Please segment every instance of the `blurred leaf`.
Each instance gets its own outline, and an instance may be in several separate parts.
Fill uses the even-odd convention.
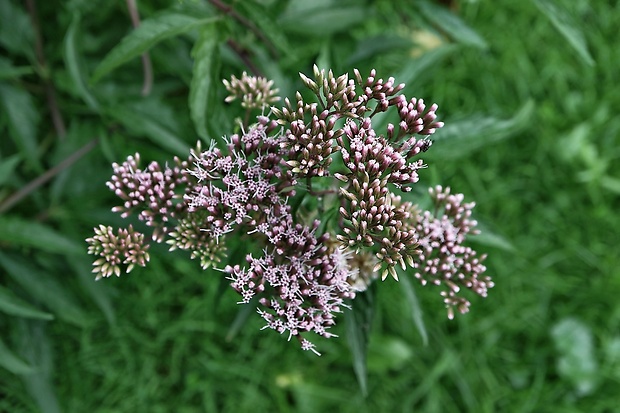
[[[29,66],[21,66],[19,67],[13,66],[11,62],[7,59],[3,57],[0,57],[0,80],[9,79],[15,79],[25,75],[29,75],[34,73],[34,69]]]
[[[4,312],[4,313],[20,317],[47,320],[55,319],[53,315],[49,313],[41,311],[29,303],[20,298],[13,293],[13,291],[0,285],[0,311]]]
[[[361,391],[365,397],[368,393],[368,384],[366,360],[369,335],[374,311],[374,286],[377,283],[373,283],[366,291],[356,294],[355,300],[351,302],[352,307],[351,310],[344,310],[344,316],[347,339],[353,358],[353,366]]]
[[[19,163],[22,157],[18,154],[14,155],[10,156],[0,160],[0,186],[4,185],[13,175],[16,167]]]
[[[80,15],[76,12],[72,15],[72,20],[64,40],[64,60],[74,86],[86,104],[93,110],[98,111],[99,105],[97,101],[90,92],[87,87],[83,77],[79,62],[80,56],[78,49],[78,38],[77,34],[80,22]]]
[[[32,367],[27,363],[18,357],[12,352],[8,349],[0,337],[0,366],[8,370],[14,374],[28,374],[33,371]]]
[[[252,22],[258,26],[259,30],[263,32],[266,37],[274,44],[277,49],[285,54],[288,59],[295,60],[296,51],[292,49],[289,42],[277,23],[274,19],[274,13],[270,13],[264,8],[259,7],[253,2],[248,1],[238,3],[239,7],[243,9]]]
[[[119,104],[106,109],[106,113],[120,122],[129,130],[150,140],[161,147],[170,151],[176,155],[187,156],[189,153],[189,145],[181,140],[166,126],[161,124],[157,112],[141,112],[139,106],[131,104]]]
[[[438,130],[431,138],[436,142],[424,156],[429,159],[440,158],[444,160],[465,156],[469,153],[515,135],[520,131],[531,125],[531,120],[535,106],[534,102],[530,100],[524,104],[521,108],[511,119],[503,120],[488,116],[472,115],[463,120],[455,120],[446,122],[446,126]]]
[[[323,36],[327,36],[345,30],[354,25],[361,23],[366,19],[368,12],[368,7],[363,5],[347,5],[329,4],[321,6],[319,2],[311,2],[299,0],[289,2],[288,9],[279,17],[279,28],[286,31],[308,35],[313,35],[319,33]],[[311,6],[301,8],[296,4],[303,3]]]
[[[462,19],[442,6],[426,1],[421,1],[416,3],[422,13],[428,20],[436,25],[440,30],[446,34],[453,40],[460,43],[477,47],[481,49],[487,49],[488,46],[485,40],[471,28],[465,24]]]
[[[399,338],[378,335],[370,341],[368,352],[368,370],[374,374],[389,374],[389,370],[399,370],[405,368],[413,356],[414,352],[410,344]]]
[[[43,167],[39,159],[38,153],[37,136],[37,127],[40,120],[40,115],[36,108],[33,100],[30,94],[9,84],[0,84],[0,103],[3,108],[3,112],[7,115],[9,126],[10,136],[28,163],[39,172],[43,171]]]
[[[7,273],[26,291],[56,314],[61,319],[69,323],[79,326],[84,326],[86,323],[86,316],[83,311],[75,302],[68,289],[48,274],[44,273],[40,268],[36,267],[29,262],[17,257],[12,257],[0,252],[0,265],[6,269]]]
[[[584,35],[580,30],[576,20],[565,11],[560,8],[551,0],[534,0],[534,2],[540,10],[551,22],[577,53],[582,60],[589,65],[593,67],[595,63],[588,49]]]
[[[423,313],[413,287],[408,277],[404,276],[399,278],[403,288],[402,288],[406,299],[410,307],[412,319],[419,333],[422,338],[423,345],[426,346],[428,345],[428,335],[423,319]]]
[[[21,376],[29,392],[37,402],[40,412],[45,413],[61,413],[58,401],[52,381],[53,363],[52,347],[49,339],[44,329],[44,325],[40,323],[29,321],[27,322],[23,321],[21,327],[20,347],[19,351],[35,369],[32,373]]]
[[[15,5],[12,1],[4,0],[0,2],[0,44],[7,50],[17,55],[27,57],[31,62],[35,62],[33,47],[34,32],[32,26],[29,16],[23,8]]]
[[[598,383],[599,373],[599,367],[594,355],[593,335],[591,329],[583,323],[575,319],[569,318],[565,318],[553,326],[551,333],[558,354],[557,365],[558,373],[565,379],[569,380],[576,388],[578,395],[583,396],[590,394],[594,391]]]
[[[609,176],[603,176],[601,179],[601,186],[606,189],[614,193],[619,194],[620,194],[620,179]]]
[[[468,240],[472,242],[500,249],[509,252],[513,252],[516,250],[513,244],[504,237],[492,231],[479,223],[478,228],[481,231],[480,234],[474,235],[469,234]]]
[[[120,43],[110,51],[95,70],[92,78],[92,82],[96,82],[102,77],[126,62],[140,55],[156,44],[168,38],[180,35],[201,26],[211,24],[218,20],[218,17],[200,17],[192,16],[175,12],[167,12],[143,21],[140,26],[124,37]]]
[[[58,233],[49,227],[36,222],[28,221],[9,215],[0,215],[0,241],[3,241],[9,245],[17,245],[30,247],[53,253],[71,254],[81,254],[85,252],[85,247],[80,246],[73,240]]]
[[[200,34],[192,50],[192,55],[194,59],[194,68],[192,72],[192,79],[190,87],[189,100],[189,105],[191,116],[198,134],[206,142],[217,139],[217,137],[208,132],[208,123],[207,118],[212,107],[214,107],[216,94],[215,87],[219,82],[219,68],[220,64],[219,53],[219,42],[217,33],[217,29],[215,25],[210,25],[201,29]]]
[[[407,51],[414,45],[411,41],[405,38],[398,36],[380,34],[380,35],[362,39],[358,42],[356,50],[349,57],[347,60],[347,66],[355,66],[357,63],[366,59],[371,59],[394,50],[402,50]]]

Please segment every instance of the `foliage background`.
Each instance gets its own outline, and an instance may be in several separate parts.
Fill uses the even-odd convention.
[[[155,80],[150,95],[141,96],[143,79],[139,48],[128,51],[106,69],[104,58],[132,29],[125,1],[0,1],[0,412],[44,411],[151,412],[330,411],[527,412],[564,411],[617,412],[620,381],[620,273],[618,263],[620,170],[620,95],[617,90],[619,4],[611,1],[561,0],[479,0],[444,2],[410,1],[302,1],[260,0],[231,3],[235,11],[256,26],[262,38],[205,0],[139,2],[142,24],[172,12],[209,20],[159,42],[147,35],[140,47],[149,46]],[[276,83],[285,97],[302,87],[296,72],[310,73],[313,63],[339,73],[376,67],[380,75],[408,83],[405,93],[437,102],[446,125],[426,159],[430,166],[420,185],[446,184],[477,202],[477,216],[486,231],[477,246],[490,254],[486,264],[496,283],[487,300],[475,299],[471,313],[449,322],[435,290],[413,286],[421,309],[413,310],[401,284],[388,281],[376,286],[368,353],[368,395],[364,397],[356,379],[343,322],[337,327],[342,339],[321,340],[322,357],[307,354],[274,333],[260,331],[261,320],[254,316],[238,329],[236,297],[215,271],[202,271],[183,254],[165,254],[165,248],[153,249],[151,265],[120,278],[94,283],[84,241],[96,224],[121,225],[120,219],[108,211],[117,202],[104,185],[111,172],[110,164],[140,150],[144,159],[166,160],[172,154],[182,155],[198,138],[233,133],[237,109],[222,103],[225,92],[220,79],[249,69],[248,62]],[[31,21],[33,4],[39,19]]]

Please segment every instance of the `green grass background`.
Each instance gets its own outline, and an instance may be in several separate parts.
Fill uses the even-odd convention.
[[[357,382],[345,336],[344,322],[335,329],[341,338],[318,341],[322,357],[302,351],[272,331],[260,331],[262,321],[255,315],[235,334],[230,327],[238,311],[236,294],[223,286],[220,272],[201,270],[183,254],[167,255],[164,248],[153,248],[151,265],[122,277],[97,282],[94,288],[104,290],[112,305],[106,314],[85,291],[90,284],[88,258],[82,253],[63,261],[39,252],[35,244],[15,245],[5,238],[0,246],[4,253],[21,254],[48,271],[70,291],[81,310],[80,321],[36,321],[7,317],[0,321],[3,342],[35,367],[36,373],[19,376],[0,368],[0,411],[99,412],[466,412],[620,412],[620,214],[620,93],[618,88],[620,7],[616,1],[575,1],[555,2],[572,20],[571,26],[582,35],[592,59],[590,64],[532,1],[460,1],[456,14],[486,42],[487,48],[461,44],[417,73],[406,92],[439,103],[441,119],[461,126],[454,140],[438,138],[430,152],[422,185],[446,184],[477,202],[476,217],[496,240],[483,239],[475,246],[489,255],[486,264],[496,284],[486,299],[472,298],[471,313],[448,321],[437,291],[415,285],[429,341],[424,345],[400,285],[389,279],[378,285],[368,356],[368,395],[364,398]],[[126,142],[124,128],[96,127],[106,123],[81,109],[63,82],[62,40],[71,16],[67,5],[56,19],[42,20],[52,64],[56,66],[61,105],[70,127],[68,140],[105,133],[108,139],[88,156],[6,215],[45,223],[81,244],[98,223],[120,224],[108,211],[114,204],[105,187],[110,159],[119,161],[138,148],[164,160],[163,153],[140,141]],[[288,40],[297,58],[282,57],[277,65],[258,53],[266,73],[283,80],[283,93],[293,90],[295,71],[308,70],[314,59],[350,72],[346,58],[355,52],[351,42],[340,44],[338,35],[316,38],[311,45],[295,50],[302,42],[292,34]],[[110,9],[86,30],[81,52],[94,63],[129,30],[120,10]],[[157,80],[177,112],[182,113],[187,91],[175,90],[173,80],[182,70],[166,59],[178,45],[166,42],[152,51]],[[384,31],[401,35],[417,25],[381,20],[407,2],[376,2],[377,15],[347,34],[353,39]],[[98,90],[101,96],[113,96],[125,84],[141,85],[139,59],[135,59]],[[361,68],[377,66],[384,77],[395,75],[411,60],[397,48],[384,56],[359,61]],[[485,119],[509,120],[530,101],[526,119],[508,133],[479,130]],[[40,91],[30,90],[41,103],[40,148],[51,147],[51,128]],[[5,195],[37,175],[24,168],[17,179],[3,184]],[[176,119],[188,145],[194,140],[187,113]],[[24,296],[15,280],[0,271],[0,282]],[[49,164],[56,164],[64,152],[58,145]],[[11,144],[3,142],[2,160],[9,159]],[[53,7],[40,4],[42,16],[52,16]],[[6,119],[1,126],[4,134],[9,132]],[[94,12],[84,5],[87,18]]]

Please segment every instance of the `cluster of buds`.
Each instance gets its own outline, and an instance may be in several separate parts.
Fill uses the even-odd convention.
[[[166,235],[170,249],[190,250],[192,259],[199,259],[203,269],[213,266],[222,270],[244,304],[256,304],[267,328],[297,339],[303,349],[318,353],[308,336],[312,334],[330,338],[336,315],[375,279],[410,273],[422,282],[445,286],[442,294],[450,318],[469,309],[469,300],[457,294],[463,289],[485,296],[494,283],[485,275],[484,256],[463,245],[468,234],[476,234],[476,221],[470,218],[474,203],[463,203],[463,197],[437,186],[431,192],[435,207],[433,211],[423,211],[398,193],[409,193],[426,166],[419,156],[431,147],[429,136],[444,125],[437,120],[435,103],[427,108],[423,100],[402,96],[403,84],[377,78],[374,70],[364,79],[356,69],[352,80],[346,74],[338,77],[314,67],[314,79],[301,75],[302,81],[317,97],[307,104],[299,91],[294,103],[285,98],[284,106],[264,115],[265,106],[277,100],[273,82],[245,74],[224,83],[230,94],[226,101],[241,100],[243,108],[262,112],[253,125],[243,124],[243,132],[224,139],[225,145],[194,150],[188,162],[175,159],[175,166],[163,168],[155,162],[140,170],[138,153],[120,165],[114,164],[114,175],[107,185],[125,202],[113,210],[125,217],[139,209],[138,217],[154,229],[153,240],[160,243]],[[101,226],[89,241],[89,253],[98,255],[94,271],[100,276],[119,275],[121,266],[144,265],[148,259],[142,236],[131,228],[115,237],[111,229]],[[400,119],[398,125],[388,124],[384,133],[376,132],[372,117],[393,108]],[[246,263],[227,262],[226,247],[231,244],[246,246]]]
[[[233,75],[230,81],[224,79],[223,83],[230,94],[224,101],[231,102],[237,99],[241,99],[241,106],[246,109],[257,109],[261,110],[278,101],[280,98],[277,94],[279,89],[273,88],[273,80],[268,80],[263,77],[250,76],[244,71],[240,79]]]

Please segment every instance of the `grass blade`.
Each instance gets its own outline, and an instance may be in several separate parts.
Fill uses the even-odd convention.
[[[4,343],[0,337],[0,366],[6,369],[14,374],[28,374],[32,372],[33,368],[27,363],[13,353]]]
[[[35,299],[39,301],[53,312],[61,319],[69,323],[79,326],[85,326],[87,317],[84,312],[77,304],[67,288],[39,268],[35,266],[23,259],[10,256],[0,252],[0,265],[5,269],[7,274]]]
[[[574,19],[564,10],[558,7],[555,3],[550,0],[534,0],[534,2],[539,9],[551,22],[577,53],[582,60],[589,65],[593,67],[595,63],[589,51],[583,34],[579,29],[576,19]]]
[[[45,320],[50,320],[55,319],[53,315],[49,313],[41,311],[29,303],[23,300],[13,293],[13,291],[0,285],[0,311],[1,311],[7,314],[19,317],[40,319]]]
[[[441,6],[426,1],[422,1],[417,4],[421,12],[428,20],[436,25],[439,29],[447,34],[450,38],[459,43],[476,47],[482,49],[488,49],[486,41],[475,31],[467,25],[460,17]]]
[[[0,217],[0,240],[10,245],[32,247],[44,251],[53,253],[70,254],[83,254],[85,250],[85,246],[81,246],[71,239],[60,234],[49,227],[35,222],[27,221],[17,217],[4,215]]]

